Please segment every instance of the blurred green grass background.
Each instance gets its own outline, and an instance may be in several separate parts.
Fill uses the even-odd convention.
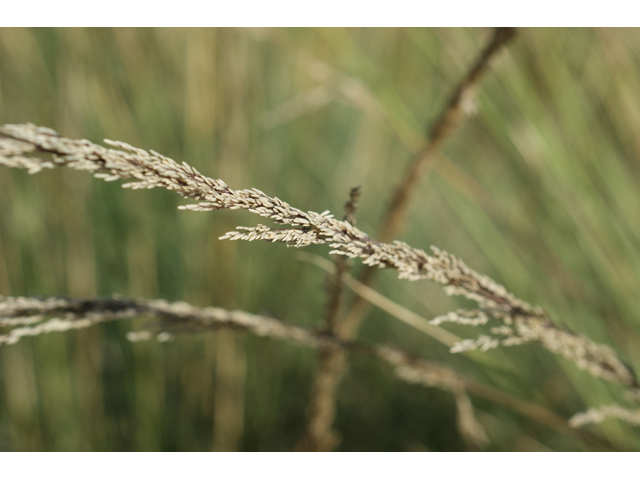
[[[34,122],[72,138],[117,139],[190,163],[206,175],[223,179],[233,188],[258,188],[305,210],[331,210],[338,216],[352,186],[363,186],[358,227],[374,233],[395,185],[429,125],[490,36],[488,29],[0,29],[0,123]],[[477,88],[476,113],[454,134],[413,200],[408,228],[401,239],[420,249],[433,244],[457,255],[522,298],[546,308],[558,323],[614,347],[636,370],[640,369],[640,134],[640,30],[542,29],[521,31]],[[315,367],[315,351],[229,331],[181,338],[167,344],[129,344],[124,335],[132,326],[122,323],[29,339],[0,349],[0,448],[10,450],[292,450],[301,433],[310,383]],[[167,191],[128,191],[72,170],[48,171],[34,176],[4,168],[0,172],[0,295],[142,296],[265,313],[308,327],[319,326],[325,300],[323,271],[296,258],[296,251],[278,244],[218,241],[217,237],[238,225],[255,225],[256,217],[240,211],[199,213],[177,211],[181,198]],[[466,448],[457,431],[453,398],[447,393],[404,384],[374,360],[352,356],[351,368],[339,391],[337,427],[342,436],[341,450],[460,450]],[[619,388],[594,378],[533,345],[485,353],[501,361],[505,370],[488,371],[374,308],[359,336],[366,341],[389,343],[448,364],[481,381],[544,406],[565,417],[591,406],[626,401]],[[473,398],[494,450],[578,450],[587,446],[490,403]],[[393,272],[379,272],[378,291],[429,319],[458,306],[433,283],[397,281]],[[624,449],[640,449],[640,433],[614,420],[595,428]],[[479,330],[451,327],[460,336],[476,337]],[[317,247],[307,250],[327,257],[328,249]]]

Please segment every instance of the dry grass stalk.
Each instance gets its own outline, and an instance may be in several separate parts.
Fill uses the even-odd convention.
[[[297,446],[298,451],[331,451],[338,445],[340,436],[332,427],[335,417],[336,406],[335,397],[337,387],[342,377],[334,372],[344,370],[345,358],[344,352],[340,349],[335,347],[326,347],[319,352],[318,365],[310,391],[310,397],[307,409],[306,425],[302,436]],[[337,335],[337,324],[342,307],[344,290],[344,280],[349,268],[348,259],[343,256],[337,256],[334,260],[335,270],[327,275],[327,288],[328,298],[325,310],[324,327],[329,334]],[[344,220],[352,225],[356,224],[357,203],[360,196],[360,187],[351,188],[349,201],[345,205],[345,215]]]
[[[473,91],[488,69],[492,58],[516,35],[516,30],[512,28],[496,28],[492,38],[458,86],[430,130],[427,141],[414,157],[401,180],[390,204],[388,212],[378,234],[380,241],[386,242],[397,236],[403,228],[409,202],[419,183],[428,165],[468,113],[472,111],[473,99]]]
[[[193,334],[224,329],[242,330],[260,336],[273,338],[313,348],[333,347],[378,358],[391,366],[395,375],[406,382],[437,388],[454,393],[459,407],[459,423],[474,432],[470,436],[481,438],[471,405],[461,397],[467,393],[494,402],[563,434],[571,436],[597,448],[613,448],[606,440],[585,430],[574,430],[569,427],[566,420],[540,406],[512,396],[489,386],[480,384],[464,376],[447,366],[419,358],[395,348],[344,340],[324,332],[309,330],[270,317],[212,307],[200,308],[181,302],[168,302],[164,300],[129,299],[117,297],[105,298],[74,299],[65,297],[0,297],[0,326],[15,328],[4,336],[16,340],[4,343],[16,343],[20,338],[59,331],[87,328],[101,322],[130,319],[142,316],[151,316],[159,319],[159,323],[149,330],[128,333],[127,338],[134,342],[152,340],[169,341],[179,334]],[[56,319],[66,322],[72,326],[61,329],[42,328],[25,333],[11,334],[16,330],[20,331],[24,323],[44,325]]]
[[[454,394],[457,408],[458,418],[458,429],[462,437],[469,449],[478,450],[485,448],[489,443],[489,439],[482,425],[476,420],[472,403],[467,393],[463,390]]]
[[[427,168],[434,160],[444,144],[470,111],[469,105],[473,104],[473,91],[490,66],[491,61],[500,50],[513,39],[516,34],[516,30],[512,28],[496,28],[491,40],[478,57],[463,79],[458,85],[439,116],[430,129],[427,140],[414,156],[409,165],[404,175],[398,184],[386,215],[379,229],[377,237],[381,242],[389,242],[400,234],[404,226],[410,200],[414,194]],[[344,322],[344,332],[352,336],[359,328],[368,308],[363,299],[357,297],[349,309]],[[374,269],[366,269],[358,280],[365,285],[370,285],[376,272]]]
[[[332,451],[340,444],[340,434],[332,428],[336,414],[335,392],[343,375],[334,375],[335,371],[343,372],[345,364],[345,352],[339,348],[332,345],[321,349],[318,353],[318,364],[310,390],[307,408],[304,431],[296,447],[296,451],[306,451],[321,452]]]
[[[325,317],[325,326],[331,334],[335,333],[336,328],[343,302],[344,276],[349,271],[349,264],[347,258],[343,256],[335,256],[334,263],[336,268],[334,273],[327,275],[327,281],[328,301],[326,306]],[[356,220],[355,215],[357,211],[357,204],[361,194],[360,187],[353,187],[350,192],[350,199],[345,205],[345,212],[344,221],[354,226],[356,225]]]
[[[441,284],[449,295],[461,295],[476,302],[486,317],[499,319],[503,325],[493,332],[506,338],[481,337],[478,341],[465,341],[453,347],[453,351],[462,351],[474,348],[487,349],[502,344],[507,346],[536,341],[549,350],[564,357],[594,375],[626,386],[640,399],[640,390],[634,372],[622,362],[611,348],[554,326],[546,312],[519,299],[491,279],[472,270],[460,259],[435,247],[432,255],[399,241],[389,244],[377,241],[347,222],[334,219],[329,213],[304,212],[258,190],[233,190],[222,181],[206,177],[185,163],[179,164],[153,151],[148,152],[121,142],[105,141],[123,150],[110,149],[94,144],[87,140],[73,140],[62,137],[52,130],[28,124],[0,126],[0,165],[26,169],[31,173],[60,166],[89,171],[103,180],[133,179],[137,181],[122,186],[134,189],[164,187],[200,204],[178,207],[185,210],[204,211],[223,209],[244,209],[292,228],[276,229],[261,225],[257,227],[238,227],[238,231],[229,232],[220,239],[243,240],[265,240],[300,247],[312,244],[329,244],[333,249],[330,253],[361,259],[366,265],[396,269],[400,278],[412,280],[428,279]],[[460,321],[480,321],[475,312],[467,312],[450,317]],[[35,157],[32,153],[52,154],[52,158]],[[338,333],[344,336],[341,323]]]
[[[362,298],[372,305],[381,309],[400,321],[431,337],[445,346],[452,347],[461,341],[460,337],[438,326],[432,325],[429,320],[408,309],[386,297],[370,287],[366,286],[347,273],[343,275],[344,285],[351,290],[358,296]],[[315,265],[329,273],[335,273],[335,264],[332,262],[320,256],[301,251],[297,253],[296,257],[300,260]]]

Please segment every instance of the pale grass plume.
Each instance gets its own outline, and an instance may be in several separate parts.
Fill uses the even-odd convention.
[[[134,342],[155,339],[161,342],[171,340],[176,333],[193,333],[220,328],[232,328],[246,330],[260,336],[279,338],[315,347],[322,345],[326,342],[323,336],[283,322],[270,317],[255,315],[240,311],[231,311],[216,307],[198,308],[183,302],[168,302],[164,300],[126,299],[118,297],[102,298],[76,299],[65,297],[0,297],[0,327],[15,327],[2,337],[16,340],[0,342],[11,345],[23,337],[70,330],[87,328],[102,322],[131,319],[142,316],[154,316],[160,321],[153,328],[128,334],[128,338]],[[25,327],[20,323],[29,318],[30,326],[35,323],[37,318],[41,322],[29,327]]]
[[[86,140],[74,140],[63,137],[51,129],[24,124],[0,126],[0,165],[26,169],[31,173],[62,166],[91,172],[95,177],[110,181],[121,179],[134,180],[122,187],[136,189],[163,187],[198,203],[178,207],[185,210],[206,211],[225,209],[243,209],[288,227],[278,229],[262,225],[254,227],[240,227],[220,238],[236,240],[261,240],[283,243],[289,246],[302,247],[312,244],[326,244],[332,248],[331,253],[359,259],[366,265],[397,270],[399,278],[411,280],[429,279],[441,285],[449,295],[461,295],[477,303],[477,310],[458,311],[436,319],[436,323],[450,322],[481,324],[491,317],[502,323],[493,329],[493,336],[485,335],[476,340],[466,340],[452,347],[453,352],[475,349],[487,350],[501,345],[505,346],[536,342],[552,352],[566,358],[593,375],[628,387],[637,394],[638,385],[634,372],[622,362],[612,348],[555,326],[545,311],[518,298],[501,285],[468,267],[461,259],[432,246],[432,255],[403,242],[383,243],[375,240],[349,222],[335,219],[329,212],[304,212],[275,197],[271,197],[257,189],[233,190],[223,180],[206,177],[184,162],[180,164],[154,151],[146,151],[121,142],[106,141],[112,148],[103,147]],[[71,328],[66,324],[54,324],[46,328]],[[28,335],[29,329],[20,335]]]
[[[483,435],[481,426],[475,422],[472,406],[468,398],[461,404],[459,397],[466,394],[465,387],[470,380],[448,367],[432,362],[417,359],[408,354],[389,347],[342,341],[334,335],[308,330],[270,317],[212,307],[200,308],[181,302],[170,303],[164,300],[154,300],[113,298],[75,299],[64,297],[0,297],[0,325],[15,327],[0,338],[0,344],[14,344],[23,337],[88,328],[102,322],[131,319],[142,316],[156,316],[160,322],[151,329],[127,333],[127,339],[133,342],[156,340],[160,342],[170,341],[178,334],[200,333],[223,328],[243,330],[259,336],[270,337],[324,350],[331,349],[363,353],[380,359],[392,366],[397,377],[403,380],[452,392],[458,401],[460,430],[464,439],[479,448],[484,444],[475,442]],[[19,323],[26,318],[33,322],[36,317],[42,322],[26,328]]]
[[[14,327],[8,333],[0,335],[0,345],[11,345],[16,343],[24,337],[36,336],[41,334],[87,328],[102,322],[120,319],[130,319],[140,314],[139,310],[135,305],[125,302],[114,303],[109,301],[93,300],[91,308],[87,309],[83,302],[60,297],[41,298],[21,297],[6,297],[0,296],[0,327]],[[45,317],[51,317],[45,321]]]
[[[226,233],[220,239],[243,240],[261,240],[284,243],[290,246],[301,247],[313,244],[327,244],[333,249],[330,253],[361,259],[365,265],[396,269],[400,278],[411,280],[429,279],[448,287],[448,293],[465,296],[476,301],[486,308],[497,308],[501,305],[510,305],[528,313],[535,312],[529,305],[515,297],[490,279],[470,269],[459,259],[435,247],[432,255],[398,241],[388,244],[376,241],[347,221],[335,220],[328,210],[321,213],[302,211],[275,197],[271,197],[257,189],[233,190],[222,180],[206,177],[184,162],[180,164],[154,151],[146,151],[121,142],[105,140],[107,144],[117,147],[121,150],[99,146],[87,140],[72,140],[61,136],[53,130],[28,124],[0,126],[0,165],[26,169],[33,174],[45,169],[63,166],[92,172],[95,177],[108,181],[132,179],[137,181],[124,184],[122,188],[143,189],[163,187],[198,203],[178,207],[185,210],[204,211],[224,209],[244,209],[280,224],[292,227],[287,229],[276,229],[263,225],[252,227],[238,227],[236,231]],[[51,159],[22,155],[29,152],[48,153],[52,155]]]
[[[538,342],[546,349],[574,363],[580,368],[587,371],[594,376],[630,387],[637,392],[638,388],[637,380],[632,370],[623,362],[619,358],[615,351],[607,345],[595,343],[582,335],[572,333],[554,326],[546,314],[532,315],[523,315],[518,312],[506,315],[502,312],[492,312],[488,310],[488,314],[502,322],[502,325],[490,329],[491,335],[481,335],[475,340],[468,339],[459,342],[450,349],[453,354],[473,350],[485,351],[502,346],[515,346],[529,343]],[[473,324],[466,315],[452,312],[445,316],[446,321],[466,325]],[[431,321],[435,325],[440,325],[443,317],[438,317]]]
[[[481,310],[469,310],[459,309],[440,316],[439,316],[430,321],[431,324],[435,326],[439,326],[447,322],[451,322],[466,325],[477,326],[486,324],[488,320],[486,313]]]
[[[569,424],[575,428],[582,427],[589,424],[594,424],[601,423],[609,419],[619,419],[633,426],[640,427],[640,409],[628,409],[616,404],[612,404],[589,409],[585,412],[576,414],[570,419]]]

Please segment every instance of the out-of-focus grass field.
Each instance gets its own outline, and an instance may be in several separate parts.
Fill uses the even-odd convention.
[[[423,134],[492,32],[488,29],[304,29],[288,30],[0,29],[0,124],[34,122],[73,138],[118,139],[186,162],[235,188],[255,187],[305,210],[341,212],[351,186],[363,186],[358,227],[375,233],[394,187]],[[640,361],[640,30],[521,30],[515,41],[499,56],[477,90],[476,113],[453,135],[414,199],[404,241],[425,250],[431,243],[457,255],[525,300],[545,307],[557,322],[615,348],[638,371]],[[231,332],[181,337],[172,342],[131,344],[125,339],[130,323],[113,323],[78,332],[45,335],[0,348],[0,449],[18,450],[292,450],[301,432],[316,355],[305,348]],[[163,298],[269,314],[308,327],[319,326],[325,300],[323,271],[296,258],[296,251],[277,244],[218,241],[218,237],[238,225],[255,225],[260,220],[246,212],[182,212],[175,208],[185,201],[168,191],[129,191],[72,170],[46,171],[34,176],[2,167],[0,171],[0,294],[9,295],[133,296]],[[405,384],[375,360],[352,355],[351,369],[339,392],[337,427],[342,436],[341,450],[459,450],[465,447],[456,428],[454,400],[449,393]],[[365,341],[389,343],[448,364],[481,381],[549,408],[565,418],[590,406],[626,401],[621,389],[591,376],[533,344],[483,354],[503,366],[493,371],[447,349],[380,310],[372,309],[360,334]],[[490,403],[474,398],[479,420],[489,432],[491,450],[576,450],[587,446]],[[401,281],[381,271],[376,288],[383,294],[429,319],[459,306],[434,283]],[[640,431],[613,420],[594,428],[623,449],[640,449]],[[450,327],[458,336],[475,337],[484,330]],[[329,249],[316,247],[306,250],[327,257]]]

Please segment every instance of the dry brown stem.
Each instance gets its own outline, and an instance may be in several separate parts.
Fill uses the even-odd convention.
[[[488,69],[492,59],[516,34],[516,30],[512,28],[496,28],[492,39],[481,53],[449,99],[437,120],[433,123],[426,141],[410,162],[403,177],[399,182],[391,201],[386,215],[378,231],[377,238],[383,242],[387,242],[398,236],[403,229],[410,200],[417,188],[427,168],[431,164],[446,141],[461,123],[469,109],[465,107],[471,104],[474,89]],[[368,308],[367,303],[360,297],[356,297],[347,314],[343,323],[343,333],[348,336],[352,336],[359,328]],[[365,269],[358,280],[366,286],[370,285],[377,271],[370,268]]]
[[[515,36],[516,32],[514,28],[496,28],[492,39],[479,56],[464,78],[457,87],[438,118],[430,129],[427,141],[414,157],[397,187],[386,216],[379,230],[378,239],[383,242],[387,242],[396,237],[403,228],[410,198],[416,189],[427,167],[437,153],[463,120],[469,110],[468,106],[472,103],[473,90],[488,69],[492,57]]]
[[[335,397],[337,388],[343,376],[345,364],[345,352],[339,348],[331,346],[321,349],[318,353],[318,364],[310,390],[310,395],[307,407],[306,423],[303,434],[296,448],[297,451],[308,451],[321,452],[332,451],[340,444],[340,435],[333,428],[336,412],[336,404]]]
[[[335,272],[327,275],[327,283],[328,299],[325,314],[325,325],[329,332],[334,335],[343,301],[344,274],[349,270],[349,261],[343,256],[336,256],[334,262],[336,267]],[[357,204],[361,194],[360,187],[351,188],[349,201],[345,205],[345,212],[344,221],[352,225],[356,226],[356,220]]]
[[[318,358],[318,365],[310,391],[305,430],[297,446],[298,451],[331,451],[339,444],[339,435],[332,427],[335,418],[336,404],[335,400],[336,390],[344,372],[345,356],[343,351],[335,347],[327,347],[320,350]],[[325,328],[330,335],[337,335],[337,325],[343,302],[344,280],[349,268],[348,260],[343,256],[337,256],[334,260],[335,269],[326,276],[328,297],[325,314]],[[356,224],[357,203],[360,196],[360,187],[351,188],[349,201],[345,205],[345,215],[344,220],[352,225]]]

